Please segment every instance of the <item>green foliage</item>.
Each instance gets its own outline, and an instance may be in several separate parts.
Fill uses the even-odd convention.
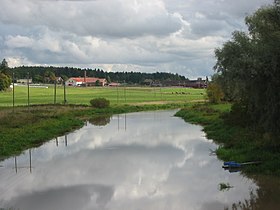
[[[213,82],[209,84],[206,91],[208,98],[210,103],[220,103],[224,97],[224,94],[219,84]]]
[[[95,83],[95,86],[101,86],[101,84],[99,80],[98,79]]]
[[[12,81],[11,77],[8,76],[8,75],[1,73],[0,74],[0,91],[3,91],[7,89],[10,85]]]
[[[280,176],[279,166],[280,162],[280,158],[279,154],[280,150],[280,144],[279,137],[264,136],[260,131],[250,127],[250,128],[239,122],[240,119],[246,124],[246,115],[243,116],[239,115],[234,118],[232,114],[229,114],[228,104],[220,104],[216,105],[208,104],[200,104],[183,109],[175,114],[189,122],[198,123],[204,126],[204,130],[209,138],[222,145],[216,151],[217,156],[225,161],[249,162],[250,161],[261,161],[263,162],[259,165],[244,167],[243,170],[249,173],[254,173]],[[245,108],[240,105],[238,106],[234,105],[233,109],[229,112],[238,113],[243,113],[238,111]]]
[[[10,74],[10,73],[7,61],[4,58],[0,65],[0,91],[3,91],[7,89],[10,85],[12,81]]]
[[[104,126],[108,124],[109,122],[110,124],[111,116],[112,115],[105,115],[99,114],[101,115],[96,115],[89,119],[89,122],[94,125],[97,126]]]
[[[177,74],[162,72],[151,73],[133,72],[107,72],[100,69],[84,69],[69,67],[55,67],[51,66],[47,67],[43,66],[19,66],[21,67],[16,67],[12,69],[17,79],[26,78],[27,72],[29,72],[31,78],[39,78],[41,77],[46,83],[50,82],[50,78],[49,74],[52,73],[58,77],[68,78],[73,77],[84,77],[84,72],[86,71],[88,77],[107,78],[107,82],[117,82],[131,84],[141,84],[145,79],[149,79],[157,81],[166,81],[170,80],[177,81],[188,81],[185,77]]]
[[[280,83],[280,16],[279,1],[275,1],[274,5],[261,8],[245,19],[249,32],[248,34],[243,32],[234,32],[231,40],[225,43],[221,49],[216,49],[215,53],[217,62],[214,68],[219,73],[218,80],[225,94],[225,98],[243,106],[246,114],[254,125],[263,128],[265,132],[272,132],[276,137],[280,132],[280,95],[279,91]]]
[[[1,63],[0,68],[0,69],[4,69],[8,68],[8,63],[5,58],[4,58]]]
[[[91,106],[95,107],[96,108],[108,108],[110,104],[110,101],[104,98],[94,98],[96,99],[92,99],[90,102]]]

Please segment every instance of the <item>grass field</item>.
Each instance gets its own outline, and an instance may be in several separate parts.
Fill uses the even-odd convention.
[[[171,87],[155,87],[157,88],[149,87],[80,87],[66,87],[66,99],[68,104],[89,104],[90,99],[101,97],[108,99],[112,105],[134,104],[149,103],[182,103],[194,101],[201,101],[205,99],[205,89],[196,89]],[[29,101],[31,105],[36,104],[54,104],[54,86],[49,85],[44,87],[29,87]],[[14,92],[15,106],[28,104],[28,90],[27,86],[15,86]],[[5,92],[0,92],[0,106],[13,106],[13,90],[9,90]],[[64,88],[61,86],[57,86],[56,95],[56,103],[60,104],[64,103]]]

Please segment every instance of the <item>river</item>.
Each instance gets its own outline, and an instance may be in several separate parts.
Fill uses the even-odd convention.
[[[103,118],[93,119],[80,129],[66,135],[58,137],[37,148],[25,151],[22,155],[10,158],[0,163],[0,209],[25,210],[90,210],[95,209],[122,210],[126,209],[161,210],[202,210],[247,209],[260,209],[270,205],[270,209],[280,209],[278,200],[279,192],[279,180],[271,183],[271,178],[267,181],[271,186],[275,199],[271,199],[266,190],[262,190],[259,178],[251,179],[239,172],[230,173],[222,168],[223,162],[217,158],[213,152],[219,146],[212,141],[206,138],[201,126],[193,125],[185,122],[181,119],[173,116],[176,110],[168,111],[143,112],[117,115]],[[222,185],[229,186],[223,189]]]

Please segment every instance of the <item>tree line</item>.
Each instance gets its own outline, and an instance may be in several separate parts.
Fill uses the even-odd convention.
[[[222,100],[233,102],[232,112],[239,113],[247,124],[267,134],[277,136],[280,132],[280,0],[275,0],[272,5],[264,6],[245,18],[245,22],[248,28],[248,32],[240,31],[233,32],[231,40],[224,43],[222,47],[215,50],[215,54],[217,61],[214,67],[215,73],[212,78],[212,82],[208,88],[208,94],[212,102],[218,102]]]
[[[47,66],[49,67],[41,66],[24,66],[9,68],[7,63],[5,59],[4,59],[1,66],[0,73],[3,65],[5,66],[5,76],[11,79],[13,73],[15,79],[23,79],[27,78],[27,72],[34,83],[54,83],[57,77],[61,77],[65,81],[71,77],[84,77],[85,70],[87,77],[91,77],[104,78],[109,82],[115,82],[133,84],[146,84],[147,80],[155,81],[159,82],[166,81],[187,81],[188,79],[178,74],[162,72],[151,73],[137,72],[107,72],[101,69],[85,69],[70,67],[61,67]],[[4,76],[0,74],[0,78]]]

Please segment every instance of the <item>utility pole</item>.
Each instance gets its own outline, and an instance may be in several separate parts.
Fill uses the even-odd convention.
[[[14,113],[15,101],[15,93],[14,86],[15,88],[14,83],[14,78],[15,80],[14,76],[14,72],[13,72],[12,76],[13,84],[12,82],[13,86],[13,111]]]
[[[30,164],[29,165],[30,173],[32,173],[32,162],[31,149],[29,149],[29,162]]]
[[[117,86],[117,104],[119,104],[119,90]]]
[[[64,81],[64,105],[65,105],[67,101],[66,100],[66,81]]]
[[[55,79],[54,84],[54,104],[56,104],[56,93],[57,85],[57,81]]]
[[[28,93],[28,107],[29,109],[30,101],[30,93],[29,80],[29,72],[27,72],[27,79]]]
[[[125,103],[127,101],[126,94],[126,87],[124,85],[124,91]]]

